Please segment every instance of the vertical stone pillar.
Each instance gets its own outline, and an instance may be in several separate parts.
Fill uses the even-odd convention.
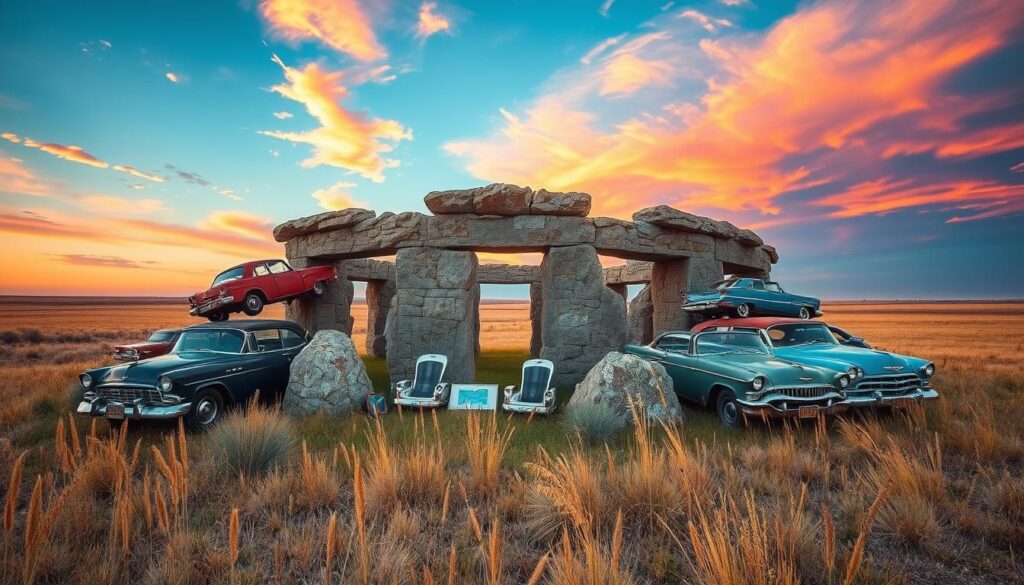
[[[595,249],[590,244],[552,248],[546,253],[541,268],[543,294],[542,321],[542,346],[541,357],[553,361],[555,368],[553,384],[560,387],[570,387],[580,382],[594,365],[612,351],[620,351],[631,339],[624,298],[605,286],[602,269]]]
[[[722,278],[722,263],[712,258],[694,257],[687,259],[654,262],[652,267],[651,298],[653,309],[653,335],[656,336],[666,331],[687,330],[692,324],[691,316],[681,309],[687,290],[697,291],[706,289],[713,283]]]
[[[628,315],[633,335],[633,342],[639,344],[648,344],[652,342],[654,337],[653,316],[653,307],[651,299],[651,287],[647,284],[638,294],[633,300],[628,303]]]
[[[532,282],[530,285],[530,313],[531,329],[530,352],[531,357],[539,358],[541,354],[543,346],[542,337],[543,323],[542,319],[543,297],[543,287],[541,282]]]
[[[474,337],[474,347],[475,355],[479,356],[481,352],[480,333],[481,332],[480,315],[481,288],[478,283],[476,286],[476,291],[475,304],[472,310],[473,310],[476,316],[475,323],[475,329],[473,333]]]
[[[351,304],[354,293],[354,286],[347,278],[344,261],[338,261],[333,263],[337,271],[338,280],[328,285],[324,295],[318,298],[307,294],[287,302],[285,309],[285,318],[299,324],[312,334],[320,330],[338,330],[351,337],[353,322],[351,315]],[[296,259],[290,264],[295,268],[303,268],[320,264],[331,264],[331,262],[318,262],[314,259]]]
[[[453,251],[425,247],[400,249],[396,256],[396,290],[386,327],[388,369],[393,382],[413,378],[416,358],[429,352],[448,356],[447,380],[454,382],[473,382],[475,378],[475,333],[477,326],[478,314],[475,308],[479,301],[476,275],[477,261],[474,252]]]
[[[386,357],[386,327],[387,317],[395,291],[395,282],[393,278],[386,280],[373,280],[367,281],[366,290],[366,299],[368,310],[367,330],[365,346],[365,350],[368,355],[374,357]]]

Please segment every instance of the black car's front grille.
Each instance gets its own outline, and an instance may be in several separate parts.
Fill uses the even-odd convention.
[[[879,391],[884,395],[900,395],[915,390],[921,386],[921,379],[915,374],[911,373],[909,374],[879,375],[867,376],[858,381],[851,390],[858,393],[863,392],[872,392]]]
[[[829,386],[815,386],[811,387],[784,387],[772,388],[771,393],[776,394],[780,394],[791,397],[798,398],[817,398],[836,391],[836,388]]]
[[[105,385],[98,388],[100,396],[105,399],[117,402],[130,403],[141,398],[143,403],[151,404],[156,403],[161,403],[161,393],[156,388],[145,386],[119,385]]]

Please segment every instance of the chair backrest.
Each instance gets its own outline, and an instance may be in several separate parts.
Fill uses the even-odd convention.
[[[447,363],[447,357],[435,354],[428,354],[419,357],[416,364],[416,370],[412,388],[409,394],[410,396],[420,398],[428,398],[433,396],[436,386],[442,381]]]
[[[553,375],[554,365],[551,361],[536,359],[527,361],[523,364],[520,401],[525,402],[538,403],[542,403],[544,399],[544,393],[550,386],[551,379]]]

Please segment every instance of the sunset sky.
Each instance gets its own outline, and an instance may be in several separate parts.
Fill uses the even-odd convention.
[[[757,230],[782,256],[774,274],[786,288],[831,299],[892,298],[1024,298],[1024,11],[1018,1],[895,0],[891,2],[720,0],[694,2],[610,0],[526,1],[249,0],[216,2],[72,2],[0,0],[0,226],[5,268],[0,274],[0,294],[184,295],[206,287],[216,272],[242,260],[284,255],[269,233],[277,222],[352,205],[382,211],[426,211],[422,199],[427,192],[501,182],[593,194],[594,214],[628,218],[637,209],[661,203]],[[537,257],[490,257],[483,261],[537,262]],[[523,296],[523,290],[490,290],[489,296]]]

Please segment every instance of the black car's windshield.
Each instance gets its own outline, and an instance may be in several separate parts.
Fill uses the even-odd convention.
[[[202,351],[236,353],[241,353],[245,337],[242,331],[234,330],[208,329],[197,329],[183,332],[174,349],[175,353],[194,351]]]
[[[712,290],[719,291],[730,287],[735,284],[738,279],[733,278],[720,281],[712,285]]]
[[[727,331],[729,332],[710,332],[701,334],[696,337],[695,348],[697,354],[749,353],[769,354],[769,349],[755,332]]]
[[[839,343],[826,326],[822,324],[791,323],[773,326],[767,332],[775,347],[783,347],[819,343],[834,345]]]
[[[171,341],[174,337],[174,331],[156,331],[150,335],[147,341],[152,342],[167,342]]]
[[[211,286],[211,287],[219,285],[225,282],[242,278],[244,275],[244,267],[236,267],[223,272],[216,276]]]

